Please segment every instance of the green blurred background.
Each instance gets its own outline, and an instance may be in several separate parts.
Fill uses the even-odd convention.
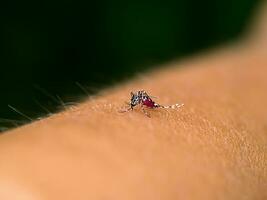
[[[93,93],[100,89],[123,80],[127,80],[136,73],[140,73],[153,66],[167,61],[171,59],[182,57],[216,45],[221,44],[238,37],[246,27],[255,9],[259,4],[261,0],[208,0],[204,1],[194,0],[168,0],[162,1],[154,0],[138,1],[130,0],[120,1],[116,0],[90,1],[55,0],[39,1],[10,1],[5,2],[0,9],[1,22],[0,41],[0,60],[1,74],[0,85],[1,89],[0,108],[0,118],[22,120],[18,122],[0,119],[0,126],[2,130],[27,121],[26,119],[11,110],[7,105],[11,105],[32,118],[45,115],[47,109],[54,113],[60,106],[60,98],[65,102],[74,101],[85,95],[75,82],[84,85],[89,93]]]

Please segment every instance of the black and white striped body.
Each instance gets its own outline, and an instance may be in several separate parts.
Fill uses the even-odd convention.
[[[175,104],[166,106],[155,103],[150,97],[144,90],[140,90],[135,93],[131,92],[131,103],[130,101],[131,108],[139,104],[144,105],[150,108],[159,108],[174,109],[178,108],[184,105],[182,104]]]

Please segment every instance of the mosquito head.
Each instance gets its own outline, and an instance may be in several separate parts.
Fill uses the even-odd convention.
[[[131,92],[131,99],[130,103],[131,107],[133,107],[139,104],[140,102],[140,98],[138,94],[139,93],[135,93]]]

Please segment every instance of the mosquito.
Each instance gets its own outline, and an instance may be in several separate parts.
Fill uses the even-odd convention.
[[[175,109],[183,106],[185,104],[175,104],[166,106],[155,103],[152,99],[153,98],[149,96],[146,91],[142,90],[139,91],[130,93],[131,97],[130,102],[128,103],[126,103],[130,106],[126,109],[118,111],[122,113],[128,111],[133,110],[134,107],[138,105],[140,105],[142,109],[146,116],[150,117],[149,113],[145,110],[145,107],[153,109],[158,108],[171,109]]]

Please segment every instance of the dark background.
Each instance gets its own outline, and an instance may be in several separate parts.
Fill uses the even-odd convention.
[[[62,107],[60,98],[65,102],[74,101],[86,95],[76,82],[84,86],[90,94],[102,88],[129,78],[136,73],[140,73],[154,65],[197,52],[206,48],[221,44],[238,37],[246,27],[252,14],[260,0],[209,0],[205,1],[193,0],[167,0],[163,1],[153,0],[129,0],[119,1],[115,0],[93,1],[52,0],[42,1],[14,1],[10,0],[0,7],[1,22],[0,33],[0,64],[1,70],[0,87],[1,91],[0,106],[0,118],[0,126],[2,130],[27,121],[27,119],[21,116],[8,107],[9,104],[32,118],[43,116],[47,113],[46,108],[53,112]]]

